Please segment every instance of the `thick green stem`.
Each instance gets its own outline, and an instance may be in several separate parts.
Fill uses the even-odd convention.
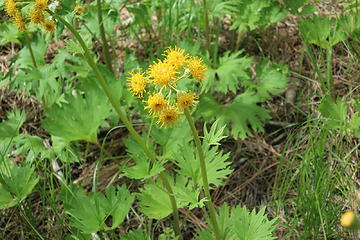
[[[102,48],[105,59],[105,62],[107,66],[111,72],[115,72],[113,70],[112,63],[110,55],[108,43],[106,38],[105,29],[104,27],[102,13],[101,0],[97,0],[97,10],[99,25],[101,41],[102,41]]]
[[[110,88],[91,56],[90,52],[80,34],[74,29],[72,25],[62,18],[56,14],[49,11],[51,15],[64,24],[73,34],[80,44],[84,51],[84,56],[88,63],[94,71],[97,77],[96,79],[101,86],[104,92],[107,96],[110,102],[117,113],[120,119],[131,134],[143,150],[147,156],[152,162],[156,161],[156,156],[154,152],[150,151],[145,142],[136,131],[130,121],[127,117],[124,110],[120,105],[115,99],[111,92]],[[177,205],[172,188],[169,182],[164,173],[160,173],[159,176],[163,183],[165,188],[168,192],[170,200],[172,205],[173,213],[173,227],[176,235],[181,238],[180,231],[179,217]]]
[[[211,222],[213,226],[216,239],[221,240],[222,239],[220,234],[216,216],[216,211],[213,203],[211,199],[210,191],[208,181],[207,171],[206,168],[205,157],[199,136],[196,129],[194,122],[190,115],[189,109],[185,109],[184,112],[193,134],[196,147],[198,152],[200,163],[201,172],[203,184],[204,192],[207,199],[206,203],[209,213]]]
[[[25,34],[25,40],[27,45],[29,49],[30,54],[32,61],[33,64],[36,69],[37,67],[37,66],[34,54],[30,40],[29,36],[26,32]]]
[[[204,22],[206,38],[207,52],[208,50],[209,57],[211,57],[211,40],[209,22],[208,12],[207,5],[207,0],[203,0],[204,16]]]

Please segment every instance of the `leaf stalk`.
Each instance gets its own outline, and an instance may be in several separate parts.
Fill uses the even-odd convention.
[[[207,199],[206,204],[209,212],[210,218],[212,224],[214,229],[215,237],[218,240],[222,240],[219,229],[216,216],[216,211],[213,203],[211,199],[207,173],[204,153],[199,136],[198,134],[193,120],[187,107],[184,111],[187,120],[192,131],[196,147],[198,152],[200,164],[201,173],[203,184],[204,192]]]

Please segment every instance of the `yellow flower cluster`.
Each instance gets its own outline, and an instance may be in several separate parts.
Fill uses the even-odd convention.
[[[74,9],[75,14],[76,14],[80,15],[84,13],[85,9],[85,7],[80,5],[78,7],[77,5]]]
[[[38,24],[42,26],[46,31],[50,32],[54,32],[55,30],[55,22],[52,20],[48,18],[48,15],[46,11],[48,8],[48,0],[35,0],[32,8],[29,12],[27,17],[32,25],[33,24]],[[5,8],[8,15],[8,16],[12,18],[19,31],[23,31],[22,32],[27,30],[26,25],[26,18],[23,17],[21,12],[17,7],[16,0],[5,0]]]
[[[129,72],[128,83],[129,91],[135,96],[142,98],[144,97],[145,93],[150,92],[144,102],[146,105],[144,109],[148,110],[150,116],[157,118],[157,123],[163,126],[173,126],[180,118],[179,116],[184,109],[197,104],[198,95],[196,93],[184,91],[177,88],[180,80],[185,79],[193,79],[201,83],[204,79],[207,66],[202,63],[202,59],[198,57],[194,57],[187,55],[183,49],[169,47],[164,53],[163,55],[166,59],[154,61],[149,67],[147,71],[142,72],[141,69],[136,72]]]

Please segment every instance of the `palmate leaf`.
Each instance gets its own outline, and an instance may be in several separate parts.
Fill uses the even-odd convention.
[[[80,140],[84,140],[90,142],[97,142],[97,130],[101,124],[110,113],[111,106],[104,93],[100,90],[98,86],[94,84],[90,84],[84,89],[84,93],[83,97],[80,93],[77,97],[68,96],[67,100],[69,103],[62,106],[54,105],[49,108],[45,109],[46,118],[42,122],[44,128],[54,136],[61,138],[68,142]]]
[[[173,128],[155,128],[151,131],[151,135],[154,139],[161,147],[161,154],[160,158],[165,160],[168,159],[173,158],[174,155],[179,153],[184,142],[188,142],[192,139],[192,135],[189,127],[186,121],[181,121]]]
[[[160,180],[156,182],[159,184],[153,183],[149,183],[145,185],[140,194],[137,195],[137,200],[138,198],[140,202],[141,212],[144,213],[148,217],[154,219],[161,219],[166,217],[171,214],[172,210],[171,203],[169,197],[162,185]],[[177,206],[180,208],[183,206]]]
[[[8,159],[3,158],[0,167],[0,209],[8,208],[14,206],[25,199],[32,191],[39,179],[35,175],[35,168],[28,164],[18,166],[13,163]]]
[[[341,128],[345,126],[346,125],[347,111],[347,106],[345,102],[340,99],[339,99],[335,102],[333,101],[331,96],[327,96],[323,98],[319,107],[319,109],[323,117],[327,118],[327,125],[332,129]]]
[[[47,42],[44,40],[47,39],[43,36],[38,34],[34,34],[32,35],[31,44],[34,55],[36,63],[40,66],[40,65],[44,65],[45,63],[44,57],[47,49]],[[14,65],[16,69],[17,68],[26,68],[33,67],[32,59],[29,51],[28,46],[25,45],[19,52],[17,59]]]
[[[256,65],[256,74],[257,84],[252,86],[257,90],[258,94],[262,99],[266,100],[271,98],[271,94],[275,95],[284,92],[288,84],[288,80],[287,76],[288,70],[286,66],[282,64],[277,64],[275,63],[271,64],[269,60],[264,59]]]
[[[79,229],[82,233],[93,233],[102,230],[110,230],[116,228],[122,223],[130,208],[134,199],[134,198],[126,188],[125,186],[115,188],[114,186],[110,186],[105,190],[105,194],[95,192],[88,194],[81,188],[73,186],[73,187],[66,189],[64,188],[62,192],[61,198],[64,203],[65,209],[67,214],[70,215],[71,225],[75,228]],[[112,222],[110,223],[105,220],[112,218]]]
[[[7,117],[8,119],[1,122],[0,123],[0,140],[8,138],[12,138],[17,136],[19,134],[19,130],[22,125],[25,121],[26,117],[25,113],[20,111],[21,110],[15,110],[17,111],[7,113]]]
[[[142,149],[132,137],[130,137],[124,140],[124,142],[128,155],[135,163],[135,165],[130,167],[126,166],[120,166],[119,169],[123,171],[122,175],[132,179],[147,179],[154,176],[158,174],[164,170],[162,161],[157,161],[153,164]],[[154,147],[150,141],[148,146],[153,152]],[[144,140],[145,142],[145,138],[143,136]]]
[[[161,180],[155,180],[157,181],[146,184],[140,194],[136,195],[140,202],[141,211],[149,218],[157,219],[161,219],[166,217],[172,213],[172,206],[169,197],[169,195],[164,188]],[[192,182],[185,177],[181,176],[176,176],[175,181],[173,177],[167,177],[170,183],[173,188],[174,195],[179,209],[180,208],[187,206],[191,209],[195,207],[202,207],[204,204],[204,200],[199,198],[200,190],[195,188]]]
[[[198,112],[198,116],[205,118],[205,120],[219,119],[221,125],[227,124],[227,125],[231,126],[231,136],[243,139],[248,136],[252,136],[252,131],[263,131],[264,120],[271,118],[267,110],[259,106],[260,103],[270,98],[272,94],[278,94],[283,92],[288,84],[288,79],[286,75],[288,71],[286,67],[281,64],[271,63],[267,60],[263,60],[256,65],[256,78],[253,80],[249,78],[241,82],[241,85],[247,89],[244,93],[237,95],[231,103],[225,106],[221,106],[211,95],[205,95],[200,101]]]
[[[266,28],[272,24],[277,22],[287,16],[287,12],[285,8],[281,7],[278,1],[268,0],[270,1],[258,0],[234,0],[233,3],[237,10],[233,12],[235,16],[231,28],[232,30],[236,29],[241,32],[246,31],[251,31],[260,28]]]
[[[357,111],[352,115],[350,121],[348,118],[348,106],[346,102],[341,99],[333,100],[331,96],[325,96],[322,100],[319,109],[322,115],[325,119],[326,126],[330,129],[335,130],[339,129],[343,131],[347,131],[353,133],[356,137],[360,137],[360,106],[358,102],[354,104]]]
[[[265,208],[262,208],[257,214],[255,209],[250,212],[245,207],[237,206],[231,209],[226,203],[220,207],[218,216],[217,217],[217,221],[219,226],[220,234],[223,239],[246,240],[270,240],[275,239],[273,232],[276,227],[276,219],[269,220],[265,214]],[[195,240],[210,240],[215,239],[213,235],[213,231],[209,219],[206,220],[209,222],[209,228],[198,232],[198,236]]]
[[[302,37],[306,42],[320,46],[321,48],[328,49],[340,42],[346,39],[345,29],[342,29],[340,24],[338,24],[338,20],[334,18],[329,19],[329,17],[325,16],[316,16],[306,19],[302,19],[299,28]]]
[[[16,27],[14,26],[12,22],[8,21],[7,21],[0,24],[0,46],[2,46],[8,43],[13,43],[20,44],[20,42],[18,38],[20,34]]]
[[[232,171],[229,166],[232,162],[227,161],[229,157],[229,153],[225,154],[218,150],[219,141],[223,138],[222,133],[225,126],[219,127],[217,122],[212,125],[210,132],[205,131],[204,141],[202,145],[204,150],[206,167],[207,169],[208,181],[210,185],[220,186],[227,177]],[[186,141],[182,147],[182,152],[175,157],[176,163],[180,169],[176,171],[181,175],[185,176],[191,179],[195,185],[203,186],[200,169],[200,164],[198,154],[196,149],[194,145]]]
[[[31,89],[35,91],[37,99],[39,99],[46,106],[50,106],[55,103],[60,104],[64,101],[64,95],[62,94],[62,90],[63,86],[61,84],[58,80],[60,76],[60,72],[56,68],[54,64],[50,65],[39,66],[37,69],[32,70],[30,74],[26,75],[27,79],[27,84],[29,84]]]
[[[276,238],[272,234],[276,227],[275,223],[276,219],[269,221],[264,213],[265,213],[265,208],[262,208],[257,214],[254,208],[250,213],[245,207],[237,206],[231,210],[231,220],[232,230],[234,233],[236,239],[241,240],[271,240]]]
[[[204,131],[203,144],[203,145],[207,146],[208,145],[220,145],[220,141],[225,138],[228,137],[224,135],[224,132],[226,125],[221,126],[219,123],[219,121],[215,121],[212,125],[209,132],[207,129],[206,124],[204,124],[203,131]]]
[[[212,86],[217,91],[224,93],[228,93],[230,91],[235,93],[238,89],[240,85],[241,81],[247,81],[251,78],[248,70],[252,63],[252,57],[241,57],[242,51],[240,51],[232,54],[230,52],[226,52],[223,57],[220,58],[219,62],[219,66],[215,69],[210,69],[208,72],[208,77],[206,82],[203,87],[203,91],[208,91]]]
[[[149,161],[145,161],[138,159],[134,159],[135,163],[135,165],[131,167],[123,166],[122,166],[118,168],[124,172],[119,176],[125,176],[132,179],[147,179],[154,176],[158,174],[164,170],[162,162],[156,162],[153,164]]]
[[[43,159],[51,152],[44,146],[43,140],[39,137],[25,134],[21,134],[12,139],[12,148],[13,148],[17,149],[11,153],[15,156],[26,156],[26,162],[28,163],[32,163],[36,158]]]
[[[200,116],[202,116],[207,120],[211,120],[216,117],[221,125],[231,125],[231,130],[230,132],[233,137],[238,138],[244,139],[248,136],[252,136],[252,131],[263,131],[263,121],[271,118],[267,110],[257,105],[262,101],[260,97],[251,91],[248,91],[239,95],[235,98],[231,104],[225,106],[221,106],[213,97],[209,95],[205,95],[200,101],[200,105],[198,111]]]

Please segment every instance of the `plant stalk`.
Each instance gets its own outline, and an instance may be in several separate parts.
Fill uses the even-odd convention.
[[[203,0],[204,16],[204,22],[206,38],[206,43],[207,49],[209,56],[210,58],[211,56],[211,39],[210,32],[209,19],[207,5],[207,0]]]
[[[327,53],[326,58],[327,56],[326,64],[327,68],[326,66],[327,73],[326,71],[327,87],[327,91],[333,95],[332,93],[333,91],[332,84],[333,86],[332,73],[332,54],[333,52],[331,46],[328,50],[327,48]]]
[[[84,56],[90,66],[94,71],[97,77],[96,79],[101,86],[104,92],[107,96],[110,102],[114,108],[120,119],[133,137],[143,150],[147,156],[152,162],[156,161],[156,156],[154,152],[150,151],[145,142],[136,131],[130,121],[127,117],[125,111],[115,99],[111,92],[110,88],[106,81],[104,77],[101,73],[96,64],[91,56],[90,52],[81,36],[73,27],[73,26],[61,17],[54,13],[49,11],[50,14],[64,24],[73,34],[80,44],[84,51]],[[164,173],[160,173],[159,176],[163,183],[165,188],[168,192],[172,207],[173,211],[173,227],[176,235],[181,239],[179,217],[177,205],[172,188],[169,182]]]
[[[29,36],[26,32],[25,34],[25,39],[26,43],[28,46],[30,54],[32,61],[33,64],[36,69],[37,67],[37,65],[34,54],[30,40]]]
[[[201,173],[203,184],[204,192],[207,199],[206,204],[209,212],[210,218],[212,224],[214,229],[215,237],[218,240],[222,240],[219,229],[216,217],[216,211],[213,203],[211,199],[210,191],[208,181],[207,171],[206,168],[205,157],[199,136],[196,129],[193,119],[191,118],[189,110],[186,108],[184,111],[185,115],[193,134],[196,147],[198,152],[200,163]]]
[[[100,34],[102,44],[102,48],[105,59],[105,62],[107,66],[112,73],[114,73],[112,65],[112,63],[109,50],[109,46],[106,38],[105,29],[104,27],[102,13],[101,0],[97,0],[97,11],[99,24]]]

